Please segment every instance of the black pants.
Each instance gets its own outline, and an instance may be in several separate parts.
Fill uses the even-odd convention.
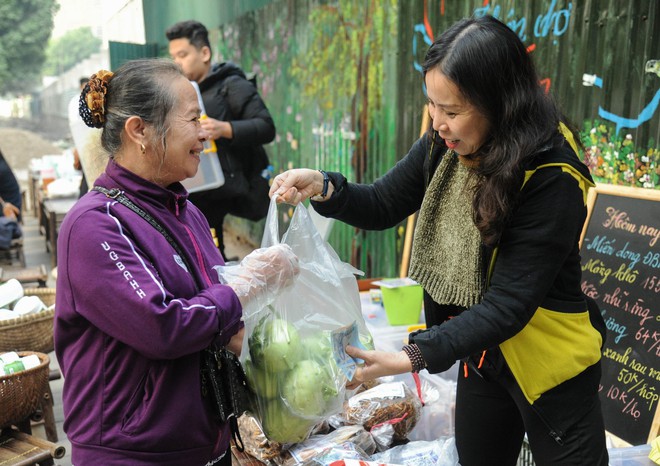
[[[600,378],[600,365],[596,364],[579,375],[545,394],[532,405],[527,402],[498,351],[488,356],[498,361],[483,371],[483,378],[470,368],[466,379],[462,363],[458,379],[455,418],[455,433],[460,465],[465,466],[515,466],[526,432],[536,466],[608,466],[608,456],[605,441],[605,432],[598,394],[598,382]],[[560,439],[551,437],[551,430],[559,435]]]
[[[201,196],[197,193],[193,193],[190,197],[190,201],[197,207],[200,209],[208,221],[210,228],[214,228],[218,241],[218,247],[225,261],[228,259],[225,255],[225,250],[223,234],[223,223],[226,216],[230,211],[233,204],[239,200],[237,199],[230,199],[219,201],[215,201]]]

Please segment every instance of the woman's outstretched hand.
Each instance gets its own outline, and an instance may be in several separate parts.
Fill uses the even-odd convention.
[[[277,202],[295,205],[313,196],[322,192],[323,186],[323,176],[318,170],[304,169],[290,169],[278,175],[274,178],[270,189],[269,196],[278,195]],[[328,189],[327,199],[332,192],[333,188],[332,183],[330,183]]]
[[[350,345],[346,347],[347,354],[352,357],[362,359],[364,364],[358,367],[351,381],[346,383],[346,388],[351,389],[357,388],[362,383],[380,377],[406,373],[412,371],[412,364],[406,353],[402,351],[396,352],[389,352],[370,350],[363,350]]]

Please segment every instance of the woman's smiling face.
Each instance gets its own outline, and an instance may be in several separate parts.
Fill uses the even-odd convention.
[[[202,128],[199,121],[200,110],[195,90],[188,80],[182,77],[172,84],[173,91],[177,97],[177,102],[168,119],[169,128],[167,132],[166,143],[166,150],[163,160],[163,165],[161,169],[162,181],[166,185],[192,177],[196,174],[200,161],[200,154],[203,150],[203,142],[208,135]]]
[[[465,99],[457,86],[435,67],[427,72],[425,79],[428,98],[429,113],[433,123],[433,128],[445,142],[448,148],[454,150],[457,154],[465,156],[475,153],[484,143],[487,139],[490,127],[490,123],[482,113]]]

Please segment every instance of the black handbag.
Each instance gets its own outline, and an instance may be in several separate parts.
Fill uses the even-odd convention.
[[[201,358],[201,381],[202,395],[210,406],[215,418],[221,423],[229,423],[234,441],[238,450],[242,452],[244,448],[238,427],[237,420],[250,406],[251,395],[243,368],[237,356],[232,352],[223,347],[211,347],[202,351]]]
[[[237,356],[232,352],[223,347],[211,346],[203,350],[200,357],[201,394],[218,423],[229,423],[234,443],[239,451],[244,452],[244,446],[240,433],[237,420],[250,406],[251,394],[243,368]],[[149,214],[125,196],[117,187],[110,190],[96,185],[93,189],[100,192],[131,209],[162,234],[175,250],[188,270],[192,271],[185,256],[178,245],[167,231]]]

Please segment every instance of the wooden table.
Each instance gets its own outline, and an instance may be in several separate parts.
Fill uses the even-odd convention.
[[[54,268],[57,264],[57,239],[60,226],[64,217],[77,201],[79,197],[54,198],[43,198],[40,202],[39,214],[40,224],[40,231],[45,235],[46,247],[47,251],[51,253],[51,266]]]

